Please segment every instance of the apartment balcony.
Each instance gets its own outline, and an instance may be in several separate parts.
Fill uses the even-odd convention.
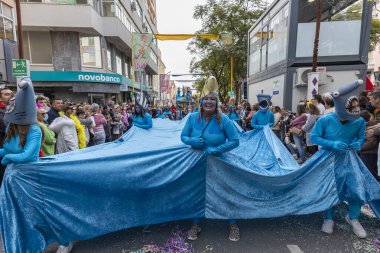
[[[102,18],[91,5],[80,5],[58,4],[36,3],[27,3],[23,2],[21,5],[23,24],[23,31],[30,31],[36,30],[41,31],[74,31],[82,33],[97,35],[103,34]]]

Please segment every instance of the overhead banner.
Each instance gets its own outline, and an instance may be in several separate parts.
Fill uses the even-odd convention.
[[[155,38],[159,40],[186,40],[190,39],[194,37],[198,37],[211,40],[216,40],[220,39],[220,35],[218,34],[154,34]]]
[[[169,82],[170,78],[170,76],[165,74],[161,74],[159,75],[160,85],[160,91],[161,93],[166,92],[168,92],[167,87],[168,87],[167,82]]]
[[[144,70],[146,66],[150,59],[151,47],[153,38],[153,34],[149,33],[133,33],[133,44],[134,66],[134,70],[136,71],[140,71]]]

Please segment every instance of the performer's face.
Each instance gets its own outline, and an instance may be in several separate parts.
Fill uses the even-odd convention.
[[[210,113],[215,112],[216,109],[217,99],[214,95],[210,94],[203,98],[203,102],[202,106],[204,110],[206,113]]]
[[[355,97],[351,98],[350,98],[347,103],[346,109],[349,113],[354,114],[358,114],[360,113],[360,109],[358,101],[359,100]]]

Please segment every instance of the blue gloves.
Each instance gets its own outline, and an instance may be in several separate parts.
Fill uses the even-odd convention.
[[[188,141],[189,145],[190,145],[195,148],[202,148],[205,143],[204,139],[199,137],[191,137],[191,139],[190,137]]]
[[[349,146],[349,148],[355,149],[356,151],[360,151],[361,147],[361,146],[360,142],[356,142],[358,141],[351,143]]]
[[[218,155],[220,153],[217,148],[213,147],[208,147],[205,151],[207,154],[212,155]]]
[[[6,165],[8,165],[12,163],[12,161],[7,158],[7,155],[5,155],[1,161],[1,164]]]
[[[334,141],[332,142],[332,146],[331,148],[335,150],[341,150],[339,151],[346,150],[347,150],[348,146],[349,148],[348,144],[345,143],[341,141]]]

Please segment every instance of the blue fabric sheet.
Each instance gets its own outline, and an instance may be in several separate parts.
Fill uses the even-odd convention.
[[[193,149],[181,142],[180,135],[185,122],[155,119],[153,128],[148,130],[134,127],[118,141],[54,156],[34,163],[11,165],[7,168],[0,194],[1,229],[3,244],[7,253],[30,253],[40,252],[50,243],[56,241],[63,245],[73,240],[84,240],[122,229],[141,225],[201,217],[221,219],[245,219],[314,213],[325,210],[354,194],[364,202],[370,203],[379,216],[380,188],[377,182],[367,170],[354,151],[340,152],[320,151],[300,167],[270,129],[266,127],[262,130],[240,133],[240,146],[232,151],[220,156],[208,156],[202,151]]]

